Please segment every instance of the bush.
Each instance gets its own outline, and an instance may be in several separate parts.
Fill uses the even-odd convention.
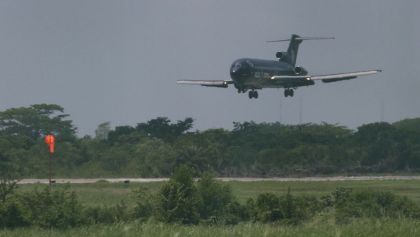
[[[347,222],[351,219],[364,217],[371,218],[420,218],[420,208],[412,201],[405,197],[398,196],[390,192],[366,191],[362,191],[354,192],[350,189],[338,188],[336,191],[329,195],[322,198],[325,206],[335,207],[336,213],[336,221],[340,223],[343,222]]]
[[[291,196],[290,191],[284,196],[280,196],[280,206],[283,213],[284,221],[289,224],[297,224],[310,218],[322,210],[322,206],[320,200],[313,196]]]
[[[41,191],[36,190],[23,194],[18,197],[22,207],[28,215],[28,219],[31,224],[43,227],[49,227],[64,228],[77,226],[83,223],[82,218],[82,207],[79,203],[74,192],[68,191],[68,188],[61,190],[52,191],[47,187]]]
[[[196,187],[195,188],[191,169],[185,166],[180,166],[175,172],[168,183],[164,184],[159,193],[157,199],[157,206],[156,215],[157,219],[167,223],[196,224],[199,222],[198,205],[198,199]]]
[[[255,206],[256,208],[256,218],[254,219],[264,222],[271,222],[279,220],[283,218],[283,214],[281,209],[280,208],[279,198],[274,194],[270,193],[265,193],[258,195]]]
[[[134,208],[133,213],[133,217],[136,219],[142,220],[146,220],[150,217],[151,217],[156,207],[156,203],[155,198],[152,194],[148,193],[149,189],[141,189],[134,191],[134,192],[136,200],[136,205]]]
[[[29,225],[28,215],[20,202],[16,199],[14,198],[10,198],[5,201],[6,202],[1,202],[0,205],[0,227],[3,228],[12,228],[21,227]]]
[[[226,211],[223,217],[223,220],[224,224],[237,224],[241,221],[248,221],[250,216],[246,206],[242,205],[238,202],[237,201],[233,201],[229,203],[228,203],[226,207]]]
[[[193,171],[185,165],[176,170],[170,181],[163,185],[160,191],[157,195],[149,195],[146,190],[142,190],[134,191],[137,199],[133,214],[136,219],[144,220],[153,215],[159,220],[168,223],[197,224],[198,222],[215,224],[216,223],[235,224],[242,220],[247,219],[249,215],[244,206],[240,205],[235,199],[228,185],[224,185],[216,181],[211,174],[205,173],[195,186],[193,179]]]
[[[205,173],[197,183],[197,188],[199,201],[199,205],[198,210],[199,210],[200,218],[205,220],[209,220],[213,222],[221,222],[225,216],[230,214],[228,207],[234,202],[234,198],[231,191],[230,187],[217,182],[210,173]]]
[[[247,206],[251,217],[254,221],[269,222],[281,221],[290,224],[296,224],[303,221],[308,219],[321,210],[322,208],[321,202],[315,197],[309,196],[296,197],[291,194],[289,189],[287,195],[277,196],[271,193],[265,193],[258,195],[258,196],[255,202],[251,199],[247,201]]]

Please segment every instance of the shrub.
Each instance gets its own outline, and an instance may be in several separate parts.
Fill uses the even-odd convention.
[[[282,210],[284,221],[289,224],[297,224],[312,217],[313,216],[322,209],[321,202],[316,197],[312,196],[294,196],[290,194],[290,189],[287,194],[283,196],[280,196],[280,209]]]
[[[280,208],[279,198],[274,194],[270,193],[264,193],[259,195],[258,195],[255,206],[256,206],[256,210],[257,210],[255,214],[257,215],[255,219],[264,222],[271,222],[279,220],[283,218],[283,214],[281,209]]]
[[[240,222],[241,221],[245,221],[249,220],[250,216],[246,206],[245,205],[241,205],[240,203],[236,201],[232,201],[225,207],[226,209],[223,219],[224,224],[236,224]]]
[[[198,207],[198,199],[196,187],[194,185],[192,174],[192,170],[185,166],[182,166],[176,170],[170,181],[162,186],[157,198],[157,206],[156,215],[157,219],[167,223],[197,224],[199,220]]]
[[[401,197],[389,192],[367,191],[362,191],[354,192],[350,189],[345,189],[339,188],[329,196],[323,198],[324,202],[328,200],[329,205],[335,207],[336,211],[336,220],[339,222],[346,222],[352,218],[368,217],[369,218],[420,218],[420,208],[412,201],[405,197]]]
[[[47,187],[41,191],[35,190],[19,196],[19,200],[21,203],[22,207],[28,214],[28,219],[31,224],[40,226],[41,227],[51,227],[62,228],[73,227],[82,224],[82,207],[79,203],[74,192],[68,191],[68,187],[62,190],[56,190],[52,191]]]
[[[145,220],[152,216],[153,212],[154,211],[156,207],[156,203],[155,198],[152,194],[150,194],[148,189],[141,189],[134,191],[136,201],[136,205],[134,208],[133,213],[133,217],[136,219]]]
[[[219,222],[227,215],[229,210],[227,207],[234,202],[234,198],[231,191],[230,187],[217,182],[210,173],[205,173],[197,183],[197,188],[199,201],[199,205],[198,209],[201,219],[210,220],[217,222]]]
[[[281,221],[290,224],[296,224],[307,219],[308,219],[321,210],[322,208],[321,202],[315,197],[311,196],[306,196],[296,197],[291,194],[290,189],[286,195],[277,196],[271,193],[265,193],[258,195],[255,203],[252,199],[248,200],[247,205],[250,215],[253,220],[265,222],[270,222]]]
[[[29,223],[28,216],[21,204],[16,198],[10,198],[5,201],[6,202],[1,202],[0,205],[0,227],[3,228],[13,228],[27,226]]]

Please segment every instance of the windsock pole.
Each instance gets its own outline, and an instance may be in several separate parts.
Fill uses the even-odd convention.
[[[51,187],[52,181],[52,163],[54,150],[55,144],[55,139],[54,135],[48,135],[46,136],[45,137],[45,142],[48,146],[49,154],[49,184]]]
[[[49,152],[49,186],[51,186],[52,180],[52,157],[53,159],[52,153]]]

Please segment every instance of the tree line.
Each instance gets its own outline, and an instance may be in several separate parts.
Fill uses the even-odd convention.
[[[354,130],[335,124],[312,124],[288,125],[277,123],[233,122],[233,129],[209,129],[202,131],[193,130],[194,121],[191,117],[176,122],[162,116],[133,126],[118,126],[113,128],[106,122],[99,125],[94,136],[77,137],[77,130],[69,116],[61,106],[53,104],[39,104],[26,107],[12,108],[0,112],[0,174],[3,176],[47,178],[48,155],[43,139],[44,134],[55,133],[57,142],[54,164],[54,177],[169,177],[178,166],[185,165],[193,169],[196,176],[209,171],[219,176],[280,176],[303,175],[354,174],[401,172],[417,172],[420,168],[420,118],[406,119],[393,123],[379,122],[362,125]]]

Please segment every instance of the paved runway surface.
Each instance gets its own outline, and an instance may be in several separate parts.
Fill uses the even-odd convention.
[[[216,179],[223,181],[253,182],[258,181],[274,181],[283,182],[298,181],[302,182],[325,181],[357,181],[380,180],[420,180],[420,176],[333,176],[331,177],[313,177],[291,178],[276,177],[270,178],[263,178],[241,177],[221,177]],[[94,183],[102,181],[111,183],[132,182],[144,183],[151,182],[158,182],[167,181],[169,178],[98,178],[94,179],[54,179],[56,183],[64,183],[83,184]],[[23,179],[19,181],[19,184],[31,184],[40,183],[47,184],[49,179]]]

